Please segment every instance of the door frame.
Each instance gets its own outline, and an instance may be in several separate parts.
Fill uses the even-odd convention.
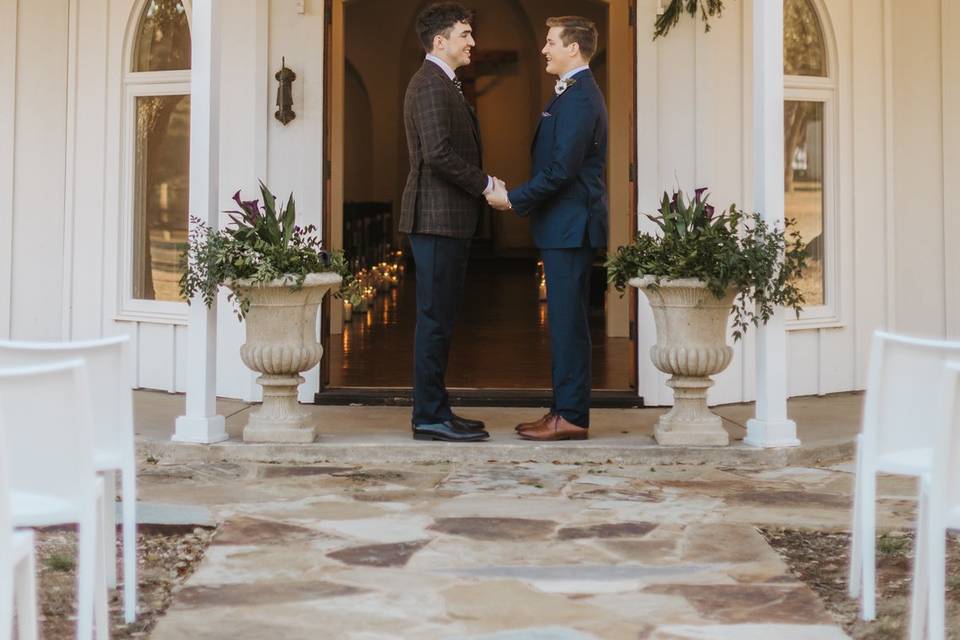
[[[600,0],[608,5],[608,31],[609,37],[607,71],[608,94],[612,99],[617,91],[610,116],[613,127],[619,122],[626,122],[630,135],[625,143],[621,137],[611,135],[608,147],[608,184],[620,183],[628,185],[626,189],[618,190],[610,202],[611,233],[616,223],[625,243],[632,241],[638,229],[636,168],[637,164],[637,23],[636,0]],[[343,249],[345,49],[344,35],[345,23],[344,0],[324,0],[324,47],[323,138],[324,142],[323,235],[325,246],[332,250]],[[632,369],[629,386],[639,393],[639,361],[637,343],[637,291],[633,288],[623,297],[609,286],[606,293],[607,331],[629,338],[632,352]],[[331,335],[340,335],[342,324],[342,306],[331,304],[331,296],[326,296],[321,311],[322,324],[321,341],[325,353],[329,353]],[[625,62],[630,72],[631,82],[621,84],[611,81],[613,67]],[[322,359],[319,391],[330,386],[330,357]],[[625,328],[621,319],[612,327],[610,322],[611,310],[627,318]],[[627,161],[611,162],[609,157],[622,155]],[[627,21],[618,19],[626,13]],[[629,104],[623,114],[621,107]],[[617,211],[627,211],[624,216]],[[627,54],[630,60],[622,59]]]

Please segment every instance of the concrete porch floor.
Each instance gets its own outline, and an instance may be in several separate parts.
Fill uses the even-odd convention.
[[[486,421],[492,439],[478,444],[431,443],[412,441],[409,430],[409,407],[335,406],[307,406],[317,425],[318,440],[311,444],[243,444],[241,437],[252,404],[231,400],[218,400],[218,411],[225,416],[229,440],[211,446],[171,442],[175,419],[184,412],[184,395],[138,390],[134,395],[137,446],[141,456],[169,463],[223,462],[381,464],[399,464],[415,462],[545,462],[586,463],[747,465],[764,468],[830,463],[852,458],[854,437],[859,430],[863,394],[857,393],[790,399],[787,414],[797,422],[801,447],[785,449],[759,449],[743,445],[747,420],[755,414],[752,403],[719,406],[713,410],[721,416],[732,443],[727,448],[657,446],[652,436],[655,423],[667,408],[621,409],[593,409],[590,441],[535,444],[516,438],[513,428],[517,422],[538,418],[545,410],[534,408],[456,408],[462,415]]]

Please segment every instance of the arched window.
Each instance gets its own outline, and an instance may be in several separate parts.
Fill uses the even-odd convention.
[[[190,77],[191,47],[189,5],[183,0],[144,0],[132,33],[125,79],[125,208],[127,212],[125,232],[128,249],[124,255],[125,307],[133,311],[164,312],[162,302],[167,303],[167,311],[177,312],[168,304],[182,302],[178,284],[182,271],[180,256],[187,240],[189,187]]]
[[[836,81],[831,69],[828,42],[818,10],[812,0],[784,0],[785,150],[785,215],[797,221],[798,228],[809,247],[808,273],[800,284],[806,300],[807,317],[830,315],[836,294],[835,277],[836,270],[829,249],[836,244],[833,198],[834,135],[830,127],[834,119],[835,89]]]

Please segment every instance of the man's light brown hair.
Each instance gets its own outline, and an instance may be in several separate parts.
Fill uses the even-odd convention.
[[[568,46],[575,41],[578,45],[581,53],[588,62],[596,53],[598,38],[598,32],[594,23],[586,18],[578,16],[563,16],[547,18],[546,25],[551,28],[556,27],[563,27],[560,35],[563,46]]]

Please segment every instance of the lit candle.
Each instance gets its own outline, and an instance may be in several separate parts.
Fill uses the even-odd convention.
[[[547,292],[545,279],[541,279],[539,286],[539,294],[538,299],[541,301],[545,301],[547,298]]]
[[[353,306],[351,302],[345,299],[343,303],[344,313],[344,320],[348,321],[352,319]]]

